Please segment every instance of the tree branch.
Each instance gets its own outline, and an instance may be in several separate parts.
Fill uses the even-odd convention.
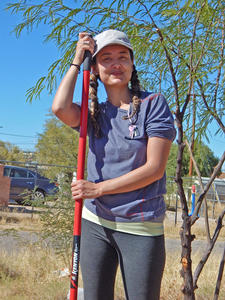
[[[200,16],[204,7],[206,3],[206,1],[204,2],[203,3],[201,7],[202,8],[198,10],[198,13],[196,17],[195,21],[193,25],[193,33],[192,38],[190,44],[191,45],[190,50],[190,75],[192,75],[193,69],[193,54],[194,42],[196,35],[196,28],[200,18]]]
[[[197,80],[197,83],[200,89],[201,94],[204,104],[208,111],[215,119],[225,135],[225,127],[222,121],[219,117],[216,111],[212,111],[212,110],[209,106],[203,89],[202,82],[201,84],[200,80]]]
[[[225,39],[224,32],[225,28],[224,19],[222,22],[222,33],[221,50],[221,60],[218,68],[218,72],[216,80],[216,85],[213,98],[213,108],[216,113],[216,111],[217,96],[219,85],[219,83],[221,75],[221,70],[224,63],[224,37]],[[224,14],[223,12],[223,16],[224,18]]]
[[[213,20],[219,4],[217,2],[217,6],[215,8],[214,13],[212,17],[208,26],[208,28],[206,32],[206,35],[204,39],[204,43],[202,44],[201,53],[199,56],[198,60],[195,67],[195,69],[196,71],[204,55],[204,51],[208,35],[209,35],[210,32],[211,34],[212,28]],[[212,44],[213,40],[213,37],[211,41],[209,41],[209,44]],[[214,31],[215,31],[218,29],[216,28]]]
[[[224,209],[218,218],[217,222],[217,226],[216,228],[213,236],[210,243],[207,248],[198,265],[196,268],[193,278],[193,283],[195,290],[197,287],[197,281],[203,268],[209,257],[215,244],[221,230],[223,226],[222,223],[223,218],[225,214],[225,209]]]
[[[214,169],[213,173],[210,178],[204,189],[204,190],[200,195],[197,202],[195,209],[191,218],[191,225],[193,225],[196,221],[198,218],[197,216],[199,212],[202,202],[204,198],[212,184],[220,170],[225,160],[225,152],[224,152],[218,164]]]
[[[190,153],[191,158],[193,162],[195,168],[199,181],[202,192],[204,192],[204,186],[202,181],[200,172],[194,157],[190,146],[187,140],[185,140],[185,142],[187,146]],[[208,207],[206,199],[206,197],[204,197],[205,211],[204,210],[205,226],[206,232],[208,244],[210,244],[211,241],[210,232],[208,217]]]
[[[175,73],[172,62],[172,60],[169,53],[167,48],[166,47],[164,42],[164,38],[162,33],[160,29],[155,22],[147,7],[141,0],[137,0],[144,8],[147,14],[151,20],[153,25],[155,28],[158,35],[159,35],[160,41],[162,45],[165,52],[166,57],[169,65],[170,72],[171,74],[174,87],[175,95],[175,100],[178,108],[178,110],[180,106],[179,102],[178,91],[178,86],[176,78]]]
[[[214,294],[214,296],[213,300],[218,300],[220,288],[222,278],[224,269],[225,261],[225,247],[224,245],[224,249],[222,257],[220,264],[219,271],[217,279],[216,286]]]
[[[193,79],[193,49],[194,41],[196,34],[196,28],[199,21],[200,16],[203,9],[206,3],[205,1],[199,10],[194,23],[193,26],[193,32],[191,41],[190,45],[190,57],[189,72],[190,70],[189,77],[189,85],[187,94],[185,102],[182,109],[182,115],[184,115],[188,104],[189,104],[190,99],[190,95],[192,90],[194,80]]]

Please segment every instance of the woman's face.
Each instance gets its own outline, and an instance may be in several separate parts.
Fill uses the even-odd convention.
[[[119,86],[117,87],[127,86],[129,81],[130,81],[133,69],[133,62],[131,58],[129,49],[124,46],[120,45],[110,45],[105,47],[97,54],[96,59],[96,64],[93,66],[94,72],[98,74],[103,84],[107,87],[112,87]]]

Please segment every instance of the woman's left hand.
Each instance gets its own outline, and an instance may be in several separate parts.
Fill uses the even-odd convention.
[[[84,180],[82,180],[72,181],[71,186],[72,197],[74,200],[81,199],[96,198],[102,195],[101,194],[100,184],[91,182]]]

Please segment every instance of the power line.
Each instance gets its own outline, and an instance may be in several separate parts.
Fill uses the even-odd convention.
[[[37,138],[37,136],[30,136],[22,135],[14,134],[4,133],[0,132],[0,135],[4,135],[13,136],[19,137],[32,138]]]
[[[36,143],[32,142],[26,142],[22,143],[24,142],[17,143],[5,142],[8,143],[12,146],[23,145],[36,145]],[[4,145],[0,145],[0,147],[6,147]]]

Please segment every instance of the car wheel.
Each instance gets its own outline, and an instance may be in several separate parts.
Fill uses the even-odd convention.
[[[39,201],[44,202],[45,196],[45,195],[44,191],[40,190],[41,189],[37,189],[34,193],[32,199],[35,201]]]
[[[15,200],[17,204],[22,205],[24,205],[24,200],[20,199],[17,199]]]

